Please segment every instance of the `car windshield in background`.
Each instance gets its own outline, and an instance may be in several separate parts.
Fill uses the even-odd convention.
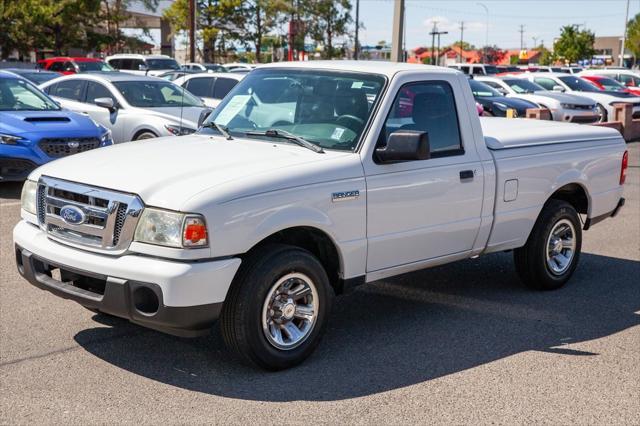
[[[179,107],[183,105],[186,107],[203,105],[202,101],[191,94],[172,83],[160,81],[156,82],[144,81],[120,81],[113,83],[129,104],[135,107],[147,108],[170,107]]]
[[[468,80],[474,97],[489,98],[494,97],[498,97],[503,96],[498,91],[487,85],[481,82],[474,80]]]
[[[485,70],[486,74],[490,75],[491,74],[496,74],[500,72],[496,66],[485,65]]]
[[[575,91],[592,92],[598,92],[601,90],[597,86],[583,79],[571,76],[562,76],[557,78],[567,85],[570,89]]]
[[[173,59],[147,59],[146,64],[149,70],[164,70],[166,69],[179,70],[180,68],[179,64]]]
[[[213,122],[220,126],[226,127],[231,135],[244,135],[251,133],[250,137],[264,139],[273,142],[278,140],[268,135],[258,135],[269,130],[281,130],[306,140],[323,148],[349,151],[354,150],[374,107],[379,100],[380,94],[386,79],[379,75],[307,70],[254,70],[232,90],[210,116],[205,124]],[[215,131],[207,129],[203,131]]]
[[[60,109],[58,105],[30,83],[25,80],[13,78],[7,79],[0,79],[0,111],[33,111],[56,110]]]
[[[626,87],[617,81],[613,79],[609,78],[602,78],[598,80],[598,83],[604,87],[604,90],[609,91],[623,92],[629,89],[626,88]]]
[[[518,94],[533,93],[537,91],[546,91],[543,87],[535,83],[522,79],[504,79],[503,81],[512,89]]]
[[[228,70],[224,67],[220,65],[212,65],[204,64],[205,68],[209,71],[216,72],[228,72]]]
[[[81,72],[94,71],[103,71],[101,72],[116,71],[111,66],[106,63],[101,61],[97,62],[92,62],[86,61],[88,62],[75,62]]]

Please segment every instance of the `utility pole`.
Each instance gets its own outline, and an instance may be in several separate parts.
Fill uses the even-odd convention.
[[[403,62],[404,60],[403,42],[404,28],[404,20],[405,0],[395,0],[393,23],[392,44],[391,61],[396,62]]]
[[[436,61],[436,65],[439,65],[440,49],[440,35],[444,34],[448,34],[449,33],[445,31],[443,32],[438,32],[437,35],[437,47],[436,56],[437,60]]]
[[[538,37],[533,36],[532,38],[534,42],[533,48],[537,48],[538,47],[537,42]]]
[[[520,32],[520,51],[522,51],[524,46],[524,25],[520,25],[520,28],[518,32]]]
[[[460,36],[459,55],[459,60],[458,62],[462,63],[462,57],[463,41],[464,23],[464,21],[463,20],[460,24]]]
[[[294,60],[294,24],[295,16],[294,12],[296,8],[295,7],[295,2],[296,1],[292,0],[292,11],[288,27],[288,49],[287,60],[290,62]]]
[[[433,28],[429,35],[432,35],[432,39],[431,58],[431,65],[435,65],[435,37],[437,33],[437,21],[433,21]]]
[[[476,4],[480,6],[485,10],[486,16],[485,31],[486,29],[485,36],[485,46],[483,50],[483,63],[486,62],[487,56],[487,50],[489,43],[489,12],[488,8],[485,4],[481,3]]]
[[[354,56],[354,60],[358,60],[359,52],[359,8],[360,0],[356,0],[356,16],[355,37]]]
[[[196,21],[195,17],[196,15],[195,0],[189,0],[189,25],[190,61],[195,63],[195,47]]]
[[[619,63],[620,66],[624,66],[624,56],[626,40],[627,31],[627,27],[629,10],[629,6],[630,0],[627,0],[626,6],[626,10],[624,26],[622,41],[621,52],[620,56]]]

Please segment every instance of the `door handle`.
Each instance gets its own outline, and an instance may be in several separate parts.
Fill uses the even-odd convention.
[[[474,171],[472,170],[463,170],[462,172],[461,170],[459,174],[461,182],[463,180],[470,180],[474,178]]]

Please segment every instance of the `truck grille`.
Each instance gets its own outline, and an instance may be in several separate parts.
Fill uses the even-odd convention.
[[[99,147],[100,141],[96,138],[45,138],[40,140],[39,145],[40,149],[49,156],[55,158],[62,157],[94,149]]]
[[[131,242],[143,204],[137,196],[43,176],[38,182],[37,203],[38,220],[42,229],[46,231],[50,238],[94,251],[119,253],[125,251]]]

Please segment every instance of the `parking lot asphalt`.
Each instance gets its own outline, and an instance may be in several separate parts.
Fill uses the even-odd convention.
[[[249,423],[253,424],[350,423],[372,424],[439,423],[467,423],[640,424],[640,143],[630,144],[630,165],[625,192],[627,203],[617,218],[596,225],[584,234],[583,255],[574,277],[563,290],[533,293],[518,283],[510,253],[496,254],[368,284],[337,300],[325,338],[314,355],[301,366],[284,372],[268,373],[238,364],[226,351],[217,328],[208,336],[192,340],[173,337],[132,325],[126,321],[92,313],[78,305],[32,287],[15,270],[11,231],[19,216],[19,184],[0,184],[0,424],[37,423]]]

